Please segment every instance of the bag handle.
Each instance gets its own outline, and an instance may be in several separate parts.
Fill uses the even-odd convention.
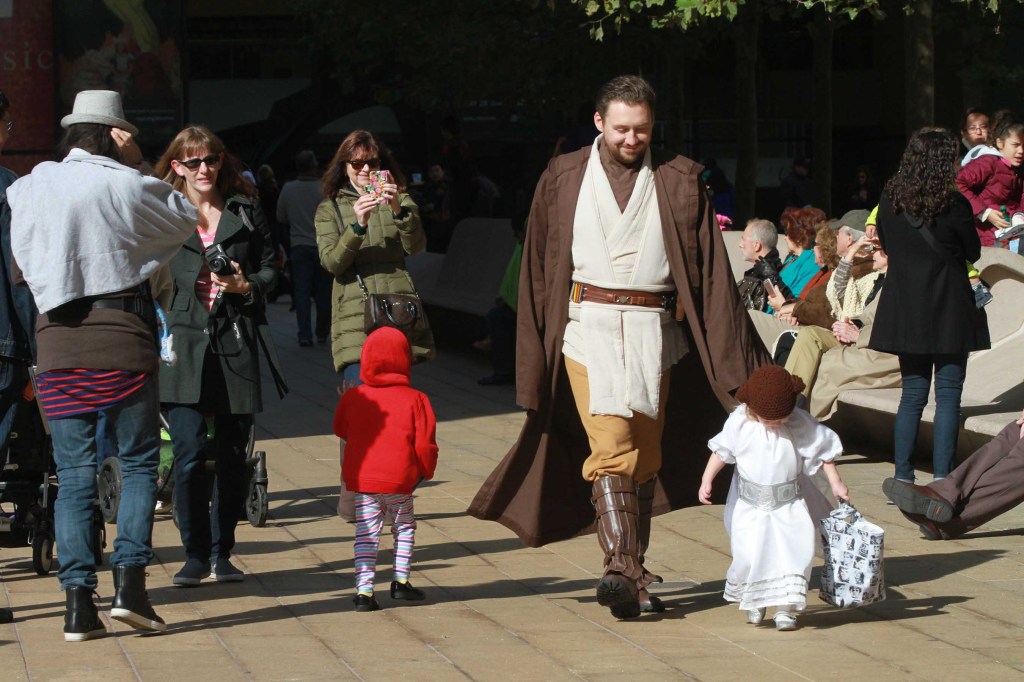
[[[382,300],[380,306],[391,324],[398,329],[402,329],[415,326],[418,320],[418,309],[414,304],[407,302],[403,303],[409,311],[412,319],[407,323],[403,324],[394,319],[392,309],[395,304]]]

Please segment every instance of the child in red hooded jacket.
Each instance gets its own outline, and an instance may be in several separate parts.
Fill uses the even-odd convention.
[[[373,595],[378,544],[386,513],[393,518],[392,533],[394,537],[394,579],[390,587],[391,599],[417,601],[425,598],[423,591],[412,586],[408,580],[416,530],[412,493],[419,482],[434,477],[438,450],[435,438],[436,419],[427,396],[409,386],[411,358],[410,346],[404,334],[394,328],[384,327],[376,330],[367,337],[362,349],[360,375],[363,384],[345,391],[337,407],[334,422],[335,433],[346,442],[341,476],[347,489],[355,492],[356,524],[355,551],[356,611],[373,611],[381,608]]]

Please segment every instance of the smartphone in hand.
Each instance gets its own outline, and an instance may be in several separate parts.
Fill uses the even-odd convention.
[[[384,185],[391,182],[390,175],[388,170],[378,170],[369,172],[370,183],[364,187],[365,192],[373,196],[377,203],[383,203],[383,199]]]
[[[762,283],[764,288],[767,293],[769,297],[775,297],[779,295],[779,291],[773,282],[769,279],[765,279]]]

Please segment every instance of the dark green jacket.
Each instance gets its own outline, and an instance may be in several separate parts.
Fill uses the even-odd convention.
[[[244,197],[234,196],[227,201],[218,226],[214,243],[222,246],[231,260],[238,262],[252,287],[250,300],[239,294],[222,294],[209,313],[196,296],[195,285],[204,261],[203,248],[197,233],[189,237],[170,264],[174,287],[172,303],[166,312],[178,359],[173,367],[162,365],[159,378],[161,403],[196,404],[200,401],[204,360],[208,357],[220,364],[230,403],[218,411],[235,414],[251,414],[262,411],[259,363],[259,354],[265,354],[279,393],[282,397],[287,390],[269,331],[265,311],[266,297],[276,284],[277,275],[273,268],[274,252],[264,213]],[[243,210],[250,223],[248,227],[240,216]]]
[[[415,291],[411,278],[405,266],[405,257],[423,250],[426,245],[426,235],[421,225],[418,206],[406,193],[399,196],[405,214],[397,221],[388,206],[381,206],[371,213],[365,236],[356,235],[350,226],[356,222],[353,204],[359,195],[349,186],[340,191],[336,203],[344,222],[340,223],[331,199],[321,202],[314,218],[319,255],[323,267],[334,276],[332,299],[332,353],[336,370],[340,372],[346,365],[358,362],[366,335],[364,331],[364,301],[356,279],[357,274],[362,277],[369,293],[411,293]],[[411,339],[412,353],[417,362],[434,357],[434,340],[428,328]]]

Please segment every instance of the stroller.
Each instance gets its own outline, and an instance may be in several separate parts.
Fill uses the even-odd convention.
[[[268,511],[268,476],[266,466],[266,452],[254,451],[255,441],[255,421],[250,426],[246,450],[245,470],[246,492],[240,513],[255,527],[265,527]],[[99,508],[106,523],[116,523],[121,491],[121,477],[120,460],[114,456],[103,461],[99,477]],[[173,454],[169,429],[165,416],[161,412],[161,447],[157,486],[157,502],[162,505],[171,505],[173,522],[178,526],[178,518],[173,497]],[[206,466],[212,490],[214,474],[214,462],[208,461]],[[212,422],[208,427],[212,436]]]
[[[7,445],[0,457],[0,545],[7,547],[32,546],[32,566],[39,576],[49,573],[53,564],[55,538],[54,505],[58,487],[50,480],[54,470],[52,445],[43,419],[35,399],[27,400],[21,397],[15,407],[15,415]]]

